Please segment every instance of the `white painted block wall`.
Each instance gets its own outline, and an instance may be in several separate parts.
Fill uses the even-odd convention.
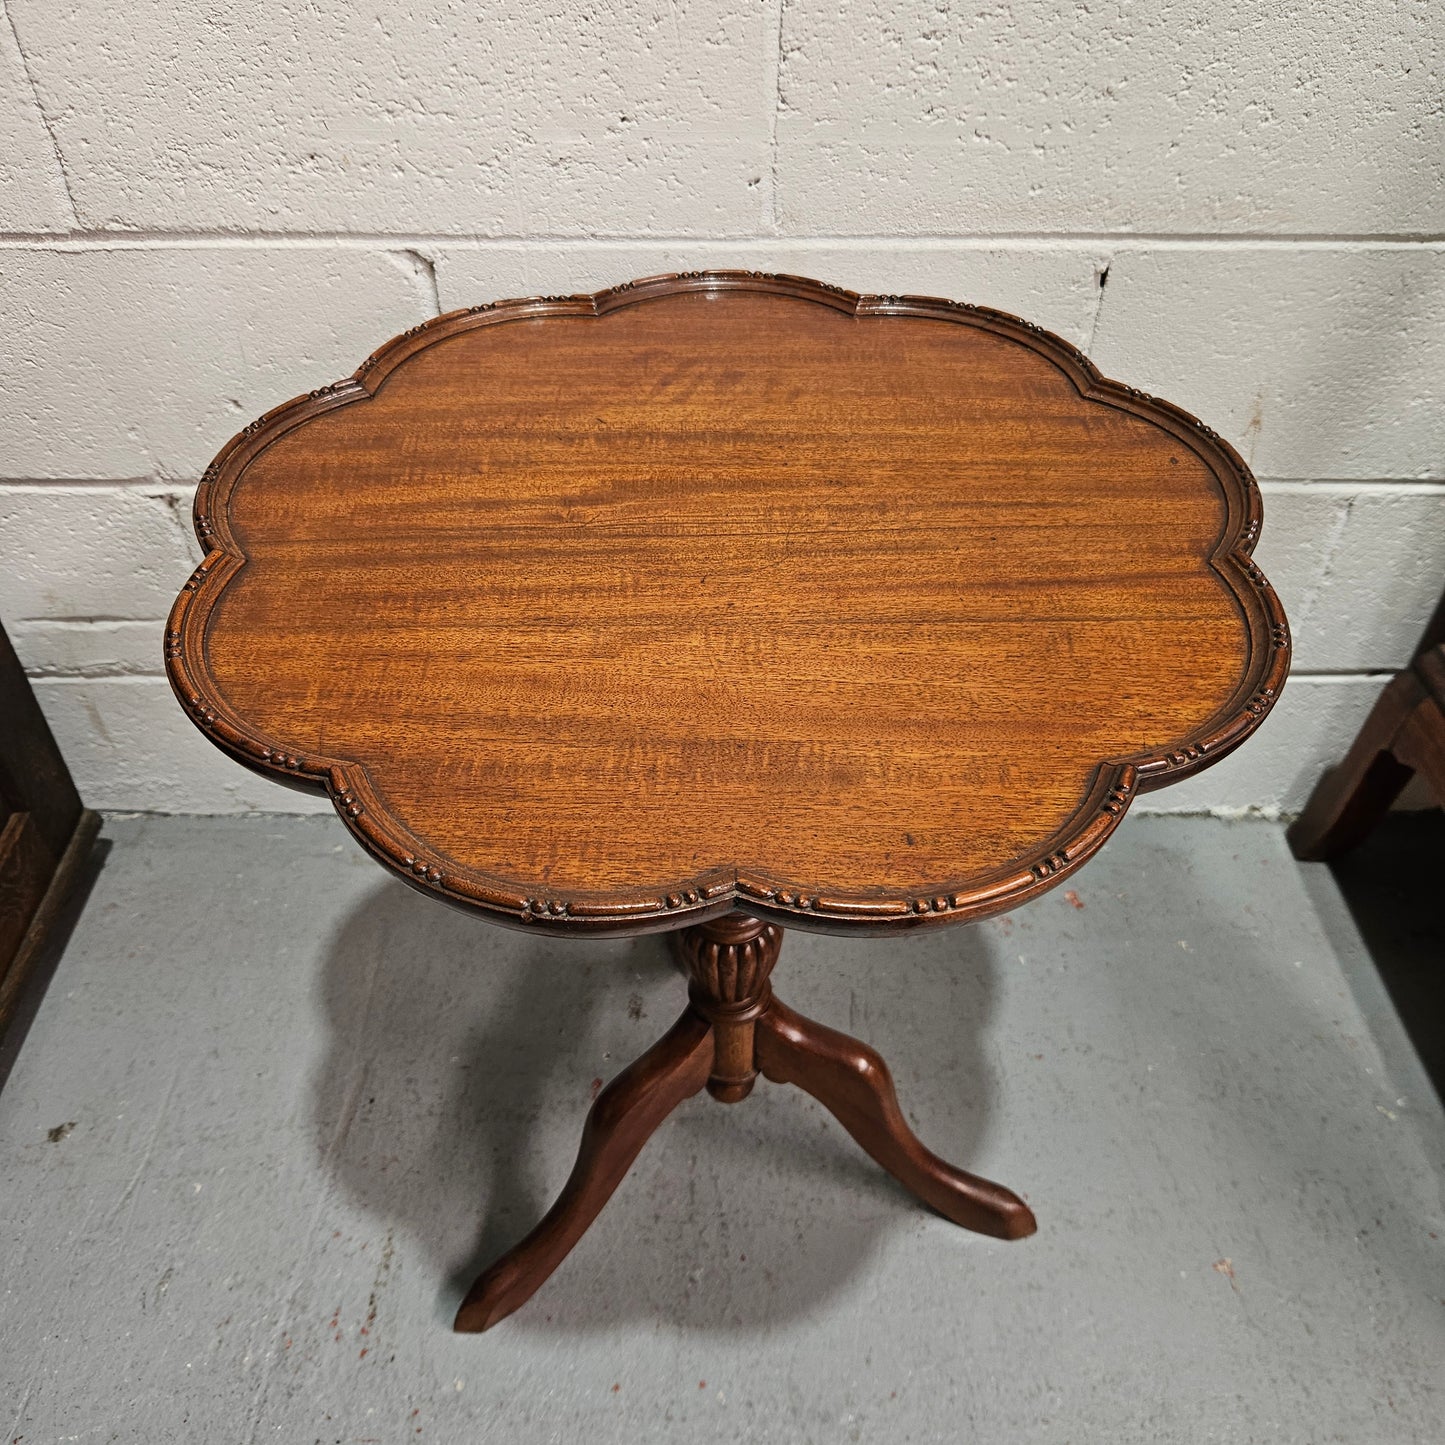
[[[174,705],[160,668],[161,619],[197,556],[187,506],[200,470],[233,430],[273,403],[346,374],[383,339],[440,310],[502,296],[584,290],[659,271],[732,265],[803,272],[856,289],[941,294],[1017,311],[1085,347],[1107,373],[1180,402],[1233,440],[1260,475],[1268,512],[1260,555],[1297,629],[1296,671],[1274,716],[1248,748],[1195,781],[1144,800],[1159,809],[1293,809],[1354,732],[1389,671],[1403,663],[1445,579],[1445,9],[1435,0],[1341,0],[1329,6],[1281,6],[1274,0],[1019,0],[992,6],[913,0],[714,0],[457,6],[444,0],[275,0],[269,5],[0,1],[0,608],[88,801],[101,808],[176,811],[293,810],[305,800],[243,773],[202,740]]]

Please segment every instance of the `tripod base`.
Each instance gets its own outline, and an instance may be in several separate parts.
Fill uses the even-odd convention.
[[[574,1170],[553,1206],[533,1231],[478,1276],[458,1311],[454,1328],[464,1333],[486,1330],[524,1304],[570,1252],[617,1188],[651,1134],[682,1101],[706,1087],[720,1101],[733,1103],[747,1096],[759,1073],[774,1083],[795,1084],[818,1099],[877,1163],[928,1205],[963,1228],[1005,1239],[1026,1238],[1037,1226],[1028,1206],[1010,1190],[954,1167],[925,1149],[904,1120],[886,1064],[871,1047],[792,1012],[771,994],[770,975],[782,944],[783,929],[739,913],[675,933],[674,944],[690,974],[690,1004],[670,1031],[601,1091],[588,1116]]]

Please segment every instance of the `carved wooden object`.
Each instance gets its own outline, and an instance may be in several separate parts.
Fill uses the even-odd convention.
[[[566,1257],[619,1184],[648,1137],[681,1101],[706,1086],[715,1099],[732,1104],[746,1097],[759,1073],[778,1084],[795,1084],[822,1102],[872,1158],[925,1203],[964,1228],[1010,1240],[1033,1234],[1037,1225],[1027,1205],[1010,1190],[954,1167],[924,1148],[901,1113],[886,1064],[872,1048],[793,1012],[772,996],[769,978],[781,946],[784,930],[769,922],[736,913],[681,930],[673,938],[690,975],[689,1007],[665,1038],[623,1072],[598,1097],[588,1117],[575,1167],[552,1209],[528,1236],[497,1260],[475,1281],[456,1315],[456,1330],[475,1333],[489,1328],[524,1303]]]
[[[1259,492],[1231,447],[1179,409],[1106,379],[1068,343],[1012,316],[926,298],[864,297],[795,278],[706,273],[634,283],[596,296],[495,303],[435,319],[381,348],[353,377],[273,410],[224,447],[196,493],[196,528],[208,555],[176,602],[166,644],[172,685],[198,727],[239,760],[290,785],[327,791],[362,845],[414,886],[502,921],[561,932],[667,930],[733,909],[825,931],[935,926],[1011,908],[1060,881],[1103,843],[1137,793],[1190,775],[1242,742],[1276,700],[1288,665],[1288,636],[1279,603],[1250,557],[1261,521]]]
[[[1252,553],[1262,521],[1258,488],[1231,446],[1182,410],[1104,377],[1070,344],[1015,316],[934,298],[865,295],[791,276],[705,271],[633,282],[593,295],[486,303],[418,326],[380,349],[351,377],[267,412],[223,448],[197,490],[195,522],[206,557],[179,595],[165,635],[168,676],[194,723],[233,758],[292,787],[325,790],[362,846],[416,889],[509,925],[561,933],[683,932],[692,999],[684,1024],[603,1096],[564,1199],[464,1315],[483,1324],[514,1307],[574,1242],[657,1122],[694,1087],[735,1102],[764,1074],[817,1093],[876,1159],[951,1219],[1008,1235],[1024,1228],[1017,1199],[930,1156],[905,1128],[880,1059],[776,1004],[768,982],[784,925],[851,934],[947,925],[1014,907],[1063,880],[1104,843],[1138,793],[1194,774],[1242,743],[1275,703],[1289,664],[1288,624]]]
[[[714,1026],[715,1056],[707,1087],[714,1098],[727,1103],[738,1102],[750,1093],[758,1071],[753,1048],[755,1023],[771,1002],[770,976],[782,943],[782,928],[743,914],[733,914],[699,927],[683,929],[673,935],[676,950],[691,977],[690,998],[695,1009]]]
[[[681,1101],[702,1089],[713,1065],[713,1034],[705,1019],[690,1008],[667,1035],[611,1082],[596,1098],[585,1124],[578,1158],[568,1181],[549,1212],[527,1237],[492,1264],[472,1285],[456,1316],[455,1328],[463,1333],[484,1331],[525,1303],[570,1252],[611,1196],[651,1134]]]

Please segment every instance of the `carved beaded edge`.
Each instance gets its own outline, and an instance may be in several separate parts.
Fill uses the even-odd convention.
[[[663,931],[742,907],[760,917],[856,931],[885,931],[978,918],[1007,909],[1058,884],[1103,845],[1138,792],[1180,780],[1228,754],[1260,724],[1283,688],[1291,654],[1288,624],[1276,594],[1251,556],[1263,523],[1257,483],[1236,451],[1212,429],[1174,404],[1105,377],[1079,348],[1036,324],[991,308],[934,297],[865,294],[787,273],[707,269],[641,278],[588,294],[498,300],[453,311],[415,325],[371,353],[353,375],[276,406],[246,426],[223,447],[200,479],[194,505],[195,533],[206,555],[179,593],[167,623],[164,648],[167,675],[188,716],[222,749],[256,772],[328,792],[341,818],[371,854],[410,884],[511,924],[573,933]],[[204,650],[205,618],[245,557],[229,530],[226,505],[231,488],[253,458],[278,437],[323,412],[373,396],[393,371],[426,345],[473,328],[546,315],[603,316],[622,307],[689,292],[723,290],[782,295],[860,316],[923,317],[960,323],[1012,338],[1064,370],[1084,398],[1135,413],[1175,435],[1211,469],[1226,500],[1226,522],[1210,563],[1240,605],[1250,645],[1248,665],[1233,698],[1192,735],[1161,753],[1101,761],[1080,808],[1056,833],[1021,858],[992,873],[931,888],[922,896],[864,895],[803,887],[742,868],[719,870],[657,890],[601,895],[532,895],[508,880],[458,865],[412,835],[381,803],[361,766],[347,760],[311,758],[253,732],[226,708],[209,676]]]

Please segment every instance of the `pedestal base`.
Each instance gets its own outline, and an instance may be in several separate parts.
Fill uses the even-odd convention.
[[[486,1330],[525,1303],[571,1251],[620,1183],[649,1137],[680,1102],[706,1087],[719,1101],[734,1103],[748,1096],[759,1073],[774,1083],[792,1083],[820,1100],[874,1160],[929,1206],[964,1228],[1010,1240],[1033,1234],[1037,1224],[1026,1204],[1010,1190],[954,1167],[925,1149],[904,1120],[886,1064],[869,1046],[794,1013],[773,996],[769,979],[782,943],[783,929],[739,913],[675,933],[674,944],[690,975],[689,1005],[671,1031],[602,1090],[587,1117],[577,1161],[556,1202],[532,1232],[478,1276],[458,1311],[454,1328],[465,1333]]]

